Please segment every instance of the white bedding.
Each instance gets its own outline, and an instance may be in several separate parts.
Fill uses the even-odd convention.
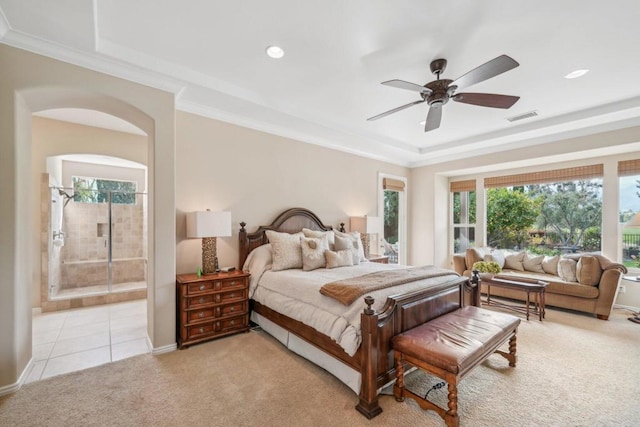
[[[336,300],[320,294],[319,290],[324,284],[338,280],[362,275],[386,269],[406,268],[406,266],[390,265],[367,262],[354,266],[331,269],[322,268],[311,271],[304,271],[300,269],[295,269],[273,272],[268,259],[270,255],[268,244],[255,250],[263,252],[257,255],[252,252],[245,264],[245,270],[251,272],[250,297],[256,301],[278,312],[303,323],[330,337],[352,357],[361,343],[360,324],[360,316],[365,307],[364,296],[349,306],[345,306]],[[387,296],[409,292],[441,281],[443,277],[436,277],[380,290],[368,294],[375,298],[373,309],[380,310],[386,301]],[[451,275],[458,276],[453,271]]]

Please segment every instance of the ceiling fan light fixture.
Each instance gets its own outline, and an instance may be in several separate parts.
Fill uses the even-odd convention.
[[[583,76],[589,72],[589,69],[579,69],[571,72],[564,76],[564,78],[569,79],[573,79],[578,78]]]
[[[275,59],[279,59],[283,57],[284,55],[284,51],[281,47],[274,45],[270,45],[265,50],[267,55],[271,58]]]

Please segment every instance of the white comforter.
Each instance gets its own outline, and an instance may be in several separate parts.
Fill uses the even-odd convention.
[[[365,307],[364,296],[349,306],[345,306],[332,298],[320,294],[319,290],[325,283],[366,274],[385,269],[408,268],[403,266],[365,262],[357,266],[328,269],[323,268],[312,271],[296,269],[274,272],[270,270],[270,265],[254,265],[249,270],[252,275],[250,293],[252,299],[278,312],[303,323],[328,336],[341,346],[349,356],[354,355],[361,342],[360,317]],[[386,301],[387,296],[409,292],[442,281],[442,276],[384,289],[370,293],[375,298],[374,309],[380,310]]]

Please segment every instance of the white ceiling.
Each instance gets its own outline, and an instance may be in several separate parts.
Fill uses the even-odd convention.
[[[193,0],[78,1],[74,0],[0,0],[0,42],[176,93],[177,108],[304,141],[409,166],[431,164],[519,146],[538,144],[562,138],[640,125],[640,3],[632,0],[613,2],[577,0],[550,1],[458,0],[454,2],[422,0],[225,1]],[[522,97],[509,111],[451,102],[444,106],[441,128],[424,134],[421,124],[429,107],[423,103],[371,123],[366,118],[421,98],[413,92],[380,85],[383,80],[402,79],[422,85],[436,78],[429,72],[429,62],[444,57],[449,63],[441,78],[453,79],[504,53],[521,63],[515,69],[468,88],[464,92],[490,92]],[[273,60],[264,55],[266,46],[279,45],[286,51],[283,59]],[[538,117],[511,123],[504,118],[536,110]],[[563,78],[569,71],[590,68],[588,75],[571,81]]]

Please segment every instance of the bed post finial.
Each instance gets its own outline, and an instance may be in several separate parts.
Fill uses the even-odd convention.
[[[242,232],[246,232],[245,228],[246,224],[244,221],[240,222],[241,228],[240,232],[241,231]]]
[[[374,304],[375,301],[374,298],[370,296],[366,296],[364,299],[365,303],[367,306],[364,310],[364,314],[368,315],[372,315],[376,312],[370,307]]]
[[[339,231],[344,233],[345,231],[345,224],[346,223],[342,222],[341,221]]]

